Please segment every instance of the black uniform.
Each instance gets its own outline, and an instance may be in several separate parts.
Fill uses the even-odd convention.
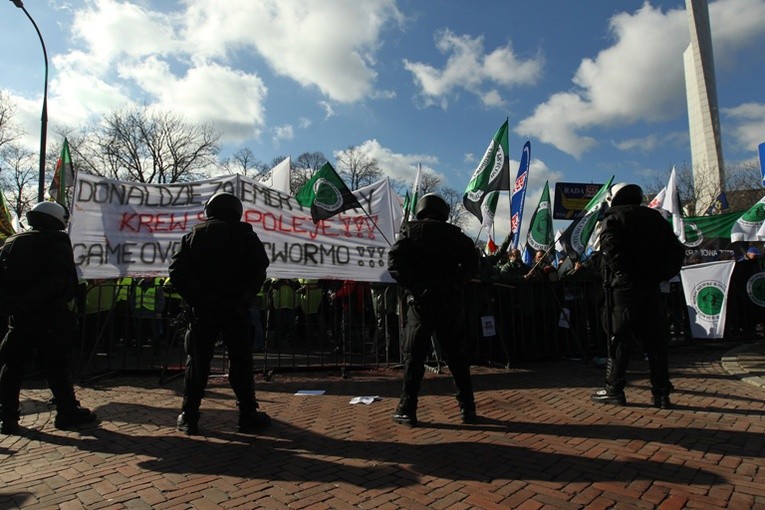
[[[672,390],[668,370],[669,324],[660,291],[660,282],[669,279],[678,272],[685,251],[668,222],[655,210],[639,205],[619,205],[609,209],[604,218],[600,239],[602,254],[602,266],[607,305],[605,320],[610,321],[606,328],[611,334],[605,391],[600,401],[624,404],[625,373],[628,365],[630,338],[635,338],[642,346],[648,357],[652,393],[657,406],[662,398],[668,407],[668,396]],[[608,395],[617,400],[607,400]]]
[[[411,425],[416,424],[417,399],[424,372],[424,362],[432,347],[431,338],[434,332],[453,377],[457,392],[456,396],[462,410],[475,415],[474,397],[469,371],[469,362],[465,347],[464,332],[465,323],[463,298],[464,283],[479,270],[479,258],[472,242],[458,227],[438,220],[425,219],[410,222],[389,252],[389,271],[406,292],[409,304],[403,349],[404,375],[403,390],[397,413],[410,417],[405,422]]]
[[[76,316],[69,306],[76,295],[78,280],[69,236],[61,230],[32,230],[9,237],[0,250],[0,301],[4,314],[10,315],[8,331],[2,343],[2,366],[0,370],[0,415],[5,433],[13,433],[17,429],[19,418],[20,391],[26,363],[37,355],[42,362],[47,380],[56,402],[57,412],[55,423],[58,428],[95,420],[95,415],[88,410],[79,407],[69,375],[68,362],[77,332]]]
[[[262,243],[249,224],[233,219],[213,219],[195,225],[191,233],[184,236],[179,251],[174,255],[169,270],[172,285],[191,307],[192,319],[185,345],[187,356],[184,385],[183,413],[178,419],[192,426],[183,428],[189,433],[195,433],[201,401],[207,382],[216,341],[220,337],[227,349],[230,363],[229,382],[237,397],[240,409],[240,428],[244,418],[252,415],[257,407],[254,394],[252,347],[250,336],[249,311],[265,279],[269,261]]]

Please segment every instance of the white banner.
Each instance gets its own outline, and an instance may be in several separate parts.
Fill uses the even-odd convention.
[[[731,274],[736,262],[728,260],[690,265],[682,268],[680,274],[690,321],[691,333],[693,338],[722,338],[724,333],[726,308]]]
[[[351,210],[314,225],[308,208],[303,208],[294,198],[243,176],[226,176],[203,181],[169,184],[149,184],[119,181],[80,173],[75,186],[70,232],[76,263],[84,278],[109,278],[128,275],[166,275],[173,254],[178,248],[183,235],[204,218],[203,207],[207,199],[217,191],[229,191],[240,197],[244,206],[243,221],[250,223],[263,242],[271,262],[268,271],[269,277],[288,278],[345,279],[361,281],[393,281],[387,270],[387,252],[397,233],[402,219],[401,203],[386,179],[354,192],[366,212]]]

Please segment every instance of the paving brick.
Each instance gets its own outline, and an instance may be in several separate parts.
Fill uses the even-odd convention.
[[[604,406],[588,402],[589,390],[602,385],[602,370],[562,359],[527,363],[508,369],[474,367],[473,374],[481,424],[461,426],[449,374],[426,374],[418,413],[423,425],[414,429],[398,426],[390,420],[400,386],[400,371],[381,369],[354,372],[350,380],[333,373],[279,373],[269,382],[257,381],[259,400],[275,420],[270,429],[256,437],[235,433],[236,400],[225,378],[212,377],[203,403],[202,436],[188,437],[174,430],[182,381],[157,386],[155,377],[127,374],[101,380],[97,388],[79,387],[78,397],[102,417],[101,425],[80,433],[55,430],[50,409],[43,404],[50,396],[44,385],[27,385],[22,392],[24,436],[0,436],[0,507],[39,508],[257,508],[346,509],[429,508],[456,510],[472,508],[659,508],[765,508],[765,469],[760,461],[765,455],[765,391],[728,375],[719,362],[726,349],[723,345],[699,349],[687,345],[671,352],[675,410],[651,409],[647,364],[639,362],[630,367],[627,407]],[[384,399],[369,406],[348,406],[349,395],[381,395]],[[324,397],[296,398],[295,390],[314,387],[328,390]]]

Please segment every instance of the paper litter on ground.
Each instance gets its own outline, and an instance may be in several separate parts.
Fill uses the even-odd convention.
[[[352,404],[357,404],[362,403],[368,405],[376,401],[383,400],[378,396],[358,396],[352,398],[349,403]]]

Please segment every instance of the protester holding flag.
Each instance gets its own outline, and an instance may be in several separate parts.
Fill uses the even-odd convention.
[[[462,421],[473,424],[477,419],[464,335],[464,287],[469,278],[479,271],[479,258],[472,241],[456,226],[446,223],[450,212],[449,206],[439,195],[427,194],[418,201],[416,209],[416,220],[409,222],[402,231],[402,235],[389,252],[389,272],[406,292],[408,307],[403,353],[404,375],[402,395],[393,417],[395,422],[413,427],[417,425],[417,413],[418,395],[425,370],[424,366],[425,358],[432,349],[432,335],[436,334],[455,383]]]
[[[616,405],[625,405],[625,376],[630,354],[630,339],[635,338],[642,346],[648,357],[653,404],[663,409],[671,407],[669,396],[673,388],[669,378],[668,366],[669,326],[661,297],[660,282],[670,279],[680,270],[685,252],[669,224],[657,210],[642,206],[643,190],[635,184],[619,183],[610,188],[608,199],[610,206],[604,217],[600,240],[602,252],[602,268],[606,299],[605,318],[609,337],[608,356],[605,388],[591,395],[591,401]]]

